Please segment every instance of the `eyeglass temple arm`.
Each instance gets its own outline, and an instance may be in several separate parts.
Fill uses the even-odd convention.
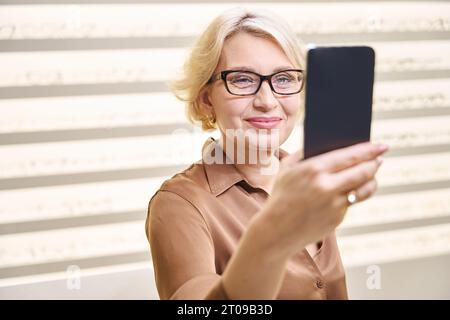
[[[215,81],[220,80],[222,79],[222,75],[221,73],[217,73],[217,74],[212,76],[208,82],[211,83]]]

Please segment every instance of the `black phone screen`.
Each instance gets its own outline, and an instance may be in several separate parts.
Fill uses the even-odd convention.
[[[370,140],[372,112],[372,101],[375,59],[375,54],[372,48],[364,46],[356,47],[318,47],[310,49],[307,56],[305,107],[304,132],[304,159],[326,152]]]

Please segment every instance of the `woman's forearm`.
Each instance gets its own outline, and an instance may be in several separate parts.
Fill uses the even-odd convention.
[[[222,284],[225,291],[230,299],[275,299],[280,289],[287,263],[291,255],[287,250],[283,250],[277,245],[275,236],[272,232],[273,228],[273,224],[269,221],[259,216],[250,225],[243,235],[237,248],[230,260],[222,276]]]

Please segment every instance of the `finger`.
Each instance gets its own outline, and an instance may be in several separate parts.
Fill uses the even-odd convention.
[[[382,162],[378,157],[377,159],[363,162],[357,165],[347,169],[341,171],[331,175],[330,176],[331,183],[333,183],[335,188],[338,192],[342,192],[346,193],[359,188],[374,178],[375,175]]]
[[[347,194],[343,194],[341,195],[337,195],[337,198],[335,198],[336,203],[334,204],[338,207],[336,208],[340,208],[340,212],[342,216],[341,219],[341,224],[343,220],[344,219],[348,209],[349,205],[347,198]]]
[[[356,165],[362,162],[372,160],[386,152],[390,148],[384,144],[373,144],[369,142],[365,142],[328,152],[308,159],[304,163],[313,161],[319,163],[321,168],[325,171],[331,173],[337,172]]]
[[[289,165],[297,163],[303,159],[304,154],[302,149],[297,150],[297,151],[290,154],[286,156],[281,159],[282,163]],[[279,154],[279,150],[277,150],[277,155]]]
[[[377,183],[376,179],[373,179],[368,182],[359,188],[355,190],[357,202],[361,202],[366,200],[369,198],[376,192],[377,188]]]

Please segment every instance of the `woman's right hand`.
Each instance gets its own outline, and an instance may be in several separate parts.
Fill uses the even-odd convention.
[[[269,227],[272,232],[266,233],[268,245],[274,245],[277,249],[291,255],[308,244],[313,243],[322,239],[331,232],[343,221],[348,205],[347,194],[351,191],[356,191],[358,202],[365,200],[375,193],[377,186],[375,175],[381,164],[380,156],[388,150],[387,146],[366,142],[332,151],[301,161],[302,154],[301,150],[282,159],[270,197],[260,215],[255,219],[264,219],[264,225]]]

